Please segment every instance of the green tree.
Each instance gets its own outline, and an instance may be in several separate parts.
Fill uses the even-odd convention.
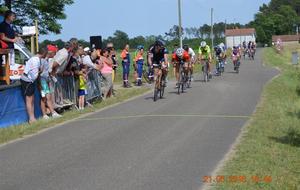
[[[146,42],[145,38],[142,36],[138,36],[136,37],[135,37],[131,39],[130,38],[129,44],[131,48],[135,48],[139,45],[141,45],[145,46]]]
[[[269,40],[266,35],[262,27],[258,26],[256,29],[257,39],[257,41],[261,42],[259,43],[268,44],[269,42]]]
[[[170,39],[170,40],[179,39],[179,26],[177,25],[175,25],[169,30],[170,31],[165,33],[166,37]],[[184,34],[184,28],[181,28],[182,32],[182,37]]]
[[[114,36],[110,37],[109,36],[107,40],[105,40],[105,43],[110,42],[112,42],[113,43],[115,48],[118,49],[122,49],[126,46],[125,45],[129,43],[129,38],[127,34],[127,33],[124,32],[120,30],[116,30],[114,33]]]
[[[13,0],[15,1],[9,0],[5,0],[5,5],[13,10],[17,15],[16,26],[30,26],[34,25],[34,20],[37,19],[39,23],[39,30],[41,34],[46,34],[50,32],[57,34],[61,32],[62,26],[56,21],[66,19],[66,15],[64,14],[64,10],[66,5],[71,5],[73,2],[73,0]]]

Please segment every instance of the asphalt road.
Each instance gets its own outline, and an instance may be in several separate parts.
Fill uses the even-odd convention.
[[[203,184],[202,177],[210,174],[228,151],[241,131],[242,127],[252,114],[260,98],[263,87],[268,81],[278,73],[273,69],[263,67],[259,61],[260,53],[259,51],[255,61],[243,61],[239,74],[232,73],[232,65],[227,65],[224,76],[215,78],[207,84],[200,81],[200,75],[195,76],[196,81],[192,85],[192,89],[181,95],[175,94],[176,90],[168,86],[165,99],[153,102],[152,93],[64,125],[46,131],[35,136],[0,147],[0,190],[7,190],[198,190]]]

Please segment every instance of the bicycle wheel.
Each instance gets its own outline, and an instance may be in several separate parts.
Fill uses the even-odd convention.
[[[236,73],[239,73],[239,69],[240,63],[238,61],[236,64]]]
[[[182,78],[181,76],[182,79],[181,84],[181,91],[183,94],[184,90],[185,86],[186,88],[187,80],[186,73],[182,70],[181,74]]]
[[[205,64],[203,67],[203,70],[204,82],[208,82],[208,74],[207,67]]]
[[[160,99],[162,99],[164,95],[165,86],[162,84],[161,83],[160,95]]]
[[[154,93],[154,99],[153,97],[154,102],[157,101],[158,97],[158,90],[159,89],[155,88]]]
[[[187,88],[191,88],[191,73],[189,70],[187,77]]]
[[[149,73],[145,70],[143,70],[143,74],[142,74],[145,81],[150,84],[150,80],[148,75]]]
[[[154,82],[154,86],[155,84],[154,89],[155,87],[154,92],[154,96],[153,100],[156,101],[157,101],[158,97],[158,94],[160,90],[158,87],[158,80],[159,80],[157,76],[155,83]]]
[[[182,68],[180,65],[179,72],[179,80],[177,86],[177,94],[180,94],[180,89],[182,81],[182,76],[181,72]]]

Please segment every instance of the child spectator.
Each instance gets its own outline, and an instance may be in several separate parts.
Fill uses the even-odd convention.
[[[81,64],[80,67],[79,84],[78,96],[79,102],[79,110],[83,110],[84,109],[85,99],[85,95],[87,95],[86,91],[87,77],[87,70],[85,65]]]
[[[25,97],[26,107],[29,118],[29,122],[30,124],[36,121],[36,119],[34,113],[34,93],[37,85],[37,80],[39,76],[41,63],[42,59],[46,58],[48,52],[46,48],[41,48],[43,49],[40,49],[37,55],[29,59],[26,63],[23,75],[21,76],[21,80],[20,80],[23,93]]]
[[[138,76],[137,74],[137,77],[136,82],[137,86],[141,86],[142,84],[142,76],[143,70],[144,60],[143,56],[144,52],[144,47],[141,45],[140,44],[137,48],[137,53],[135,59],[135,64]]]
[[[42,59],[41,62],[41,71],[40,80],[41,100],[41,107],[44,119],[49,119],[49,117],[47,114],[47,108],[48,108],[50,112],[52,117],[55,118],[62,117],[54,110],[53,105],[53,98],[52,100],[53,89],[51,86],[51,76],[49,75],[50,69],[50,65],[48,60],[53,58],[57,50],[55,46],[48,45],[47,48],[48,50],[47,59]]]

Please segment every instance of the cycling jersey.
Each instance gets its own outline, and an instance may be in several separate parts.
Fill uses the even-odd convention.
[[[204,56],[204,59],[209,59],[211,51],[209,46],[207,44],[204,48],[200,47],[199,50],[199,54]]]
[[[155,51],[155,47],[153,46],[152,46],[149,51],[149,54],[153,55],[152,56],[152,60],[153,64],[155,64],[160,65],[162,61],[163,63],[164,59],[165,54],[168,54],[168,50],[165,48],[163,48],[158,52]]]
[[[188,53],[190,57],[190,59],[195,59],[196,54],[195,53],[193,49],[191,48],[189,48]]]
[[[185,62],[189,62],[190,60],[190,56],[188,52],[186,51],[184,51],[183,54],[182,58],[179,58],[176,53],[173,53],[172,57],[172,61],[174,61],[178,62],[182,60]]]

